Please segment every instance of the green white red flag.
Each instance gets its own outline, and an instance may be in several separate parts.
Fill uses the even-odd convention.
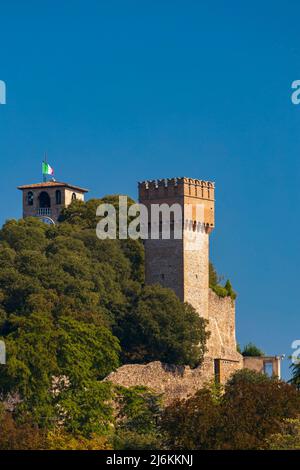
[[[42,171],[43,175],[54,175],[54,170],[48,163],[44,162],[42,162]]]

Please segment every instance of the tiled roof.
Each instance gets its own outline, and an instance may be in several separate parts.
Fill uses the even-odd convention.
[[[49,181],[47,182],[30,184],[28,185],[23,185],[18,187],[17,189],[22,190],[28,189],[47,188],[60,187],[64,187],[76,190],[82,192],[88,192],[88,189],[86,189],[73,185],[66,183],[53,181]]]

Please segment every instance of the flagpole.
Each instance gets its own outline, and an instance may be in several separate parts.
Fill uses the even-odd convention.
[[[46,174],[43,173],[43,182],[47,182],[47,178]],[[47,152],[45,152],[44,157],[44,162],[47,163]]]

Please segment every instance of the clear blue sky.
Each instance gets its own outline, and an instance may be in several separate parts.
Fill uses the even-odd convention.
[[[253,340],[269,354],[291,354],[291,341],[300,339],[299,316],[299,270],[300,260],[299,239],[300,107],[291,104],[291,82],[300,78],[300,35],[299,31],[300,5],[297,1],[254,1],[250,2],[228,1],[125,0],[35,1],[0,1],[0,79],[7,83],[7,105],[0,106],[0,144],[1,174],[0,222],[21,216],[21,196],[16,189],[16,185],[40,181],[41,160],[45,151],[56,172],[56,179],[88,187],[92,197],[121,192],[136,197],[137,180],[186,175],[216,181],[216,229],[211,238],[211,257],[219,272],[229,277],[238,293],[237,310],[237,336],[241,345]]]

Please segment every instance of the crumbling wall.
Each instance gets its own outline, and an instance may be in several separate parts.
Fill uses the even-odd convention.
[[[142,385],[146,386],[156,392],[163,395],[163,401],[166,405],[177,399],[185,398],[193,394],[207,382],[211,381],[214,376],[214,363],[209,359],[205,359],[201,367],[192,370],[189,366],[177,366],[163,363],[156,361],[146,364],[130,364],[121,366],[117,371],[111,373],[105,380],[109,380],[113,383],[127,387]]]
[[[185,398],[194,394],[208,382],[215,381],[225,384],[232,374],[243,367],[243,358],[236,350],[235,325],[235,302],[230,297],[220,298],[213,291],[209,290],[209,324],[208,328],[211,332],[211,336],[207,344],[208,350],[205,356],[203,363],[200,367],[192,369],[188,366],[178,366],[162,363],[157,361],[146,364],[130,364],[122,366],[116,371],[110,374],[106,379],[114,383],[128,387],[142,385],[146,386],[158,393],[163,394],[164,403],[168,404],[177,399]]]
[[[280,380],[281,376],[281,356],[258,356],[250,357],[252,356],[247,356],[243,358],[243,367],[260,373],[267,373],[266,366],[269,365],[271,366],[271,373],[275,376],[277,376]]]
[[[115,384],[121,385],[125,387],[129,387],[141,385],[146,386],[156,392],[163,395],[163,402],[166,406],[176,399],[183,399],[194,394],[207,383],[215,380],[215,364],[213,359],[206,357],[200,367],[192,369],[188,366],[178,366],[162,363],[157,361],[146,364],[133,364],[123,365],[104,380],[108,380]],[[221,383],[225,383],[233,372],[242,367],[242,362],[224,361],[221,360],[220,368],[221,372],[220,377]]]

